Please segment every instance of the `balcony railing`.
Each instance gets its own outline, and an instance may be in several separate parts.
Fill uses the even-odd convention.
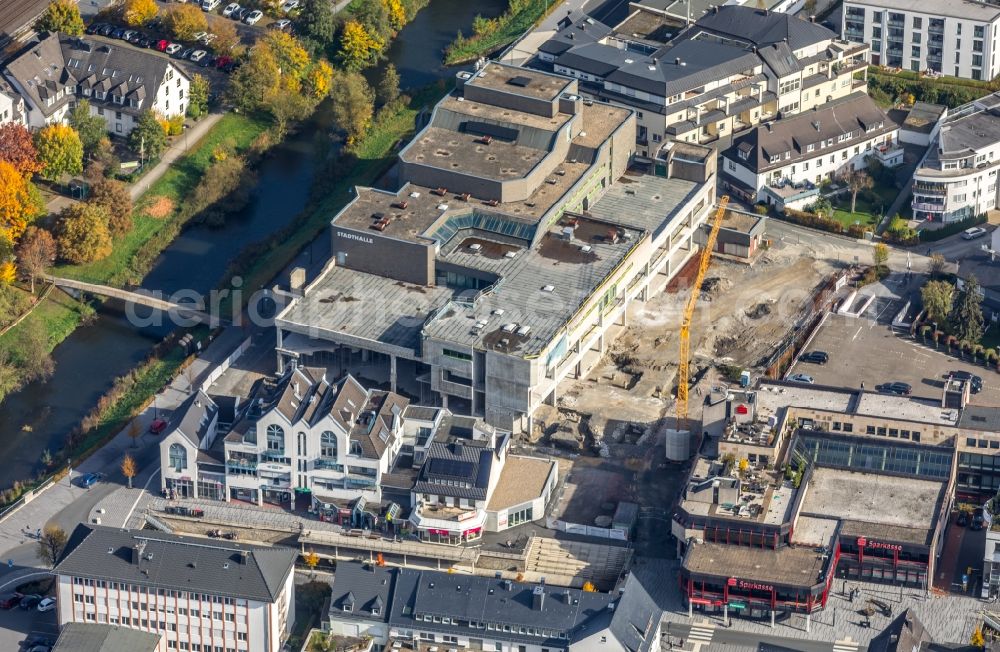
[[[926,203],[913,201],[912,204],[912,209],[917,210],[931,212],[944,212],[946,209],[945,205],[941,204]]]
[[[912,189],[914,193],[929,194],[943,196],[947,195],[947,186],[944,184],[914,181]]]

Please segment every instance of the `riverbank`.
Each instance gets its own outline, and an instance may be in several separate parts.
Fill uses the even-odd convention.
[[[551,11],[560,5],[559,0],[510,0],[510,5],[502,15],[492,19],[480,17],[473,23],[474,35],[467,37],[459,34],[445,52],[444,61],[445,65],[456,65],[473,62],[498,51],[516,40],[541,20]]]

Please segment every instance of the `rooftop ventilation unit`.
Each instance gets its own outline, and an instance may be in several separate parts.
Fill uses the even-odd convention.
[[[517,335],[522,336],[526,336],[529,332],[531,327],[527,326],[521,326],[517,331]]]
[[[448,204],[444,203],[441,203],[436,206],[437,210],[441,211],[445,211],[449,208]]]
[[[473,252],[477,252],[481,251],[482,247],[482,245],[478,243],[474,243],[468,246],[469,250]]]
[[[505,311],[501,308],[496,308],[498,309],[493,310],[492,314],[498,316],[499,316],[503,315]]]
[[[517,329],[517,324],[513,323],[507,323],[509,324],[505,324],[502,328],[503,331],[508,333],[513,332]]]
[[[410,197],[415,199],[420,197],[421,193],[417,191],[414,191],[409,194],[409,198]]]
[[[504,257],[508,259],[512,259],[516,257],[517,253],[516,251],[507,251],[504,255]],[[502,313],[502,309],[500,312]]]
[[[580,247],[580,250],[584,253],[589,253],[593,250],[591,245],[584,245]]]
[[[554,289],[553,285],[548,284],[544,286],[543,285],[542,290],[544,292],[551,293]]]

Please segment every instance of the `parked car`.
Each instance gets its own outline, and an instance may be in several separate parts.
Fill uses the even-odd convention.
[[[189,60],[195,63],[199,62],[208,55],[207,51],[203,50],[196,50],[189,55]]]
[[[36,608],[40,612],[45,612],[50,611],[55,609],[56,605],[56,598],[52,597],[46,597],[39,602]]]
[[[967,511],[960,510],[957,517],[956,521],[956,525],[963,527],[968,526],[969,522],[969,515]]]
[[[226,6],[223,10],[222,15],[225,17],[231,17],[233,13],[239,10],[241,6],[237,3],[233,2]]]
[[[299,0],[287,0],[281,5],[281,9],[284,13],[288,13],[298,7],[300,3]]]
[[[37,594],[31,594],[23,596],[19,603],[19,608],[26,610],[34,609],[42,600],[42,596]]]
[[[207,46],[217,39],[217,35],[213,33],[207,33],[202,37],[198,39],[199,42]]]
[[[170,43],[164,51],[167,55],[174,56],[183,49],[182,45],[174,43]]]
[[[216,57],[212,54],[208,54],[198,62],[198,65],[204,68],[212,67],[215,65],[215,61]]]
[[[103,23],[93,23],[86,27],[85,33],[89,35],[93,35],[98,33],[101,28],[106,25]]]
[[[103,474],[97,473],[88,473],[80,478],[79,485],[84,488],[89,488],[101,480]]]
[[[272,23],[268,25],[268,28],[272,30],[278,30],[283,31],[289,29],[292,21],[288,19],[282,19]]]
[[[11,592],[0,595],[0,609],[8,610],[16,607],[24,596],[20,593],[16,592]]]
[[[103,24],[96,32],[97,34],[103,36],[109,36],[115,31],[116,27],[110,24]]]
[[[218,7],[222,0],[202,0],[201,5],[201,9],[204,11],[214,11]]]
[[[124,27],[112,27],[112,29],[108,35],[112,38],[117,39],[121,39],[123,34],[127,31]]]
[[[811,384],[815,382],[813,377],[807,374],[801,373],[797,373],[789,376],[788,380],[792,382]]]
[[[22,642],[22,645],[27,648],[32,648],[35,646],[39,646],[52,647],[54,644],[54,640],[48,636],[43,634],[35,634],[30,636]]]
[[[263,18],[263,13],[259,10],[253,10],[242,20],[248,25],[254,25],[258,22]]]
[[[201,41],[204,37],[208,35],[208,32],[204,31],[200,31],[196,33],[192,36],[192,40],[197,41]]]
[[[138,31],[134,31],[127,40],[130,43],[137,45],[144,39],[146,38],[144,34]]]
[[[136,43],[137,46],[143,48],[151,48],[157,43],[156,39],[146,36],[142,36]]]
[[[800,361],[824,365],[829,361],[829,355],[823,351],[812,351],[804,354],[800,357]]]
[[[251,7],[242,7],[232,13],[231,18],[242,21],[254,11]]]
[[[233,62],[232,58],[224,55],[216,57],[214,62],[215,66],[220,69],[224,69]]]
[[[985,525],[985,519],[982,508],[977,508],[974,513],[972,519],[971,525],[971,529],[976,530],[980,530],[984,529]]]
[[[189,58],[191,54],[192,54],[196,51],[196,47],[186,47],[179,51],[174,56],[179,59],[185,59]]]
[[[965,380],[970,382],[970,388],[972,393],[979,393],[983,387],[983,378],[970,372],[958,370],[950,372],[950,377],[951,377],[957,380]]]
[[[912,387],[907,383],[896,381],[891,382],[876,386],[876,390],[880,392],[899,395],[909,395],[912,391]]]
[[[121,34],[120,39],[125,41],[130,42],[136,33],[136,30],[126,30]]]
[[[158,41],[155,45],[155,49],[159,51],[164,52],[171,44],[168,40],[163,39]]]
[[[970,227],[962,232],[962,238],[967,240],[971,240],[977,238],[986,234],[987,232],[985,228],[979,227]]]

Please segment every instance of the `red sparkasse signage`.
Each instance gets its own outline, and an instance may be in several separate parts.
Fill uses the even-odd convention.
[[[870,541],[863,537],[859,537],[857,540],[857,544],[859,548],[879,549],[900,552],[902,551],[902,545],[889,543],[878,541]]]
[[[773,591],[774,589],[772,585],[747,581],[735,578],[729,578],[728,582],[728,586],[746,590]]]

